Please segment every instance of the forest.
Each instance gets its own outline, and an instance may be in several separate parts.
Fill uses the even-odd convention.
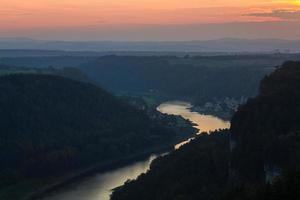
[[[150,171],[139,176],[137,180],[129,180],[122,186],[115,189],[111,200],[139,199],[182,200],[204,199],[237,200],[269,200],[288,199],[295,200],[300,198],[299,188],[300,178],[299,174],[300,138],[300,62],[289,61],[285,63],[261,81],[259,94],[240,107],[231,121],[232,125],[230,130],[221,130],[214,133],[201,135],[188,144],[166,156],[160,158],[152,163]]]
[[[291,192],[286,188],[294,181],[297,187],[300,149],[299,135],[300,103],[300,63],[289,61],[279,67],[279,62],[287,58],[296,59],[299,54],[281,55],[205,56],[184,57],[170,56],[111,56],[80,58],[73,61],[71,57],[22,57],[1,59],[0,72],[0,119],[3,124],[0,128],[0,146],[4,151],[0,151],[0,158],[4,163],[0,173],[0,198],[6,198],[11,195],[18,195],[46,183],[42,182],[50,177],[60,177],[71,172],[139,153],[159,148],[164,144],[172,144],[195,133],[191,123],[179,117],[160,114],[155,109],[159,101],[176,99],[189,101],[197,105],[202,105],[208,102],[226,101],[230,98],[244,100],[237,103],[243,103],[232,117],[230,130],[221,130],[199,136],[188,145],[154,161],[149,172],[140,176],[136,181],[128,181],[125,185],[114,190],[112,200],[135,199],[178,199],[182,200],[197,199],[229,199],[246,200],[249,196],[264,200],[266,196],[281,192],[284,197]],[[17,187],[20,194],[13,194]],[[74,61],[81,63],[72,67]],[[275,178],[280,173],[281,178]]]
[[[77,81],[54,75],[25,73],[0,76],[0,119],[1,123],[0,132],[0,158],[1,162],[0,179],[0,199],[17,199],[18,193],[14,192],[16,187],[18,192],[22,193],[24,184],[28,190],[35,188],[30,184],[39,183],[35,187],[42,187],[42,180],[55,180],[55,177],[60,177],[77,170],[102,164],[144,152],[152,152],[172,144],[195,133],[194,129],[188,128],[192,126],[188,122],[180,128],[189,127],[182,132],[176,132],[169,126],[170,122],[173,128],[177,126],[175,118],[160,116],[160,120],[153,120],[143,111],[135,108],[123,100],[113,96],[106,91],[92,84]]]
[[[113,200],[129,200],[127,199],[137,200],[141,199],[146,200],[160,199],[165,200],[177,200],[186,199],[190,200],[195,199],[213,199],[220,193],[227,180],[228,174],[229,148],[229,137],[228,130],[222,130],[212,133],[209,135],[206,133],[199,136],[188,144],[166,156],[156,159],[151,165],[150,170],[148,173],[140,175],[136,181],[127,181],[124,186],[115,189],[111,198]]]
[[[259,81],[267,74],[273,71],[273,66],[279,65],[282,58],[276,58],[270,62],[269,56],[260,58],[249,56],[242,57],[237,56],[187,57],[182,58],[173,56],[158,57],[118,56],[107,56],[99,58],[97,61],[81,65],[80,69],[105,88],[116,93],[122,93],[127,92],[136,94],[143,93],[149,93],[158,97],[162,96],[171,99],[177,98],[190,101],[197,105],[218,99],[222,100],[227,97],[239,99],[242,97],[254,96],[257,92]]]
[[[264,172],[264,168],[269,167],[283,169],[299,166],[300,140],[300,80],[300,62],[286,62],[273,73],[262,80],[260,87],[260,92],[258,96],[249,100],[247,104],[241,106],[233,118],[231,127],[232,137],[236,144],[236,148],[233,154],[235,158],[232,166],[237,169],[242,177],[249,181],[261,179]],[[250,163],[256,163],[256,165],[250,165]]]
[[[114,54],[110,55],[98,56],[94,53],[85,54],[84,52],[73,54],[69,52],[61,52],[57,55],[50,52],[46,52],[40,56],[35,55],[23,57],[3,57],[7,54],[0,58],[0,63],[8,65],[35,68],[47,68],[50,66],[55,69],[69,67],[77,68],[87,75],[90,79],[105,89],[115,94],[147,95],[151,95],[157,99],[171,100],[175,99],[184,100],[188,100],[196,105],[201,106],[208,102],[215,102],[219,101],[223,102],[227,98],[232,98],[242,104],[246,98],[255,96],[258,92],[259,82],[264,76],[275,70],[274,66],[279,66],[286,60],[300,60],[300,54],[263,54],[259,55],[255,54],[235,55],[208,55],[182,53],[178,55],[174,54],[166,55],[162,52],[161,54],[145,55],[141,54],[123,55]]]
[[[300,200],[300,0],[0,0],[0,200]]]
[[[92,83],[96,85],[96,83],[89,79],[89,77],[79,69],[74,67],[69,67],[55,68],[50,66],[48,67],[42,68],[18,66],[4,64],[0,64],[0,76],[2,76],[14,74],[38,74],[51,75],[60,76],[71,79],[76,80],[81,82]]]

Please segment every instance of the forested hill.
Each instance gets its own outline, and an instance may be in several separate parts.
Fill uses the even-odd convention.
[[[149,172],[140,176],[137,180],[128,182],[123,186],[116,189],[112,196],[112,200],[142,199],[147,200],[195,200],[278,200],[283,199],[298,200],[300,196],[300,101],[300,62],[286,62],[273,73],[262,80],[260,88],[260,94],[239,108],[232,121],[231,129],[217,132],[210,135],[202,135],[180,149],[164,157],[154,161]]]
[[[227,181],[228,173],[229,149],[229,133],[227,129],[222,131],[213,133],[211,135],[203,134],[199,136],[188,144],[183,146],[178,150],[172,152],[168,155],[157,159],[152,162],[150,169],[150,171],[145,174],[140,175],[137,180],[128,181],[122,186],[115,189],[110,200],[211,200],[221,195],[222,192]]]
[[[76,68],[72,67],[68,67],[54,68],[50,66],[48,67],[43,68],[23,67],[7,65],[0,64],[0,76],[15,74],[36,74],[53,75],[60,76],[75,80],[82,82],[90,83],[94,83],[95,84],[92,80],[90,80],[88,76],[80,70]]]
[[[202,106],[208,102],[212,103],[217,107],[222,106],[225,110],[228,105],[243,103],[248,97],[255,96],[258,92],[259,82],[265,75],[270,73],[275,70],[274,66],[278,66],[287,60],[300,60],[300,54],[265,54],[259,55],[255,54],[241,55],[223,55],[199,56],[202,54],[179,54],[179,57],[174,54],[166,55],[165,53],[157,54],[143,54],[143,52],[130,53],[123,55],[99,56],[104,54],[90,56],[78,54],[65,54],[53,56],[48,55],[37,55],[18,57],[19,56],[33,53],[25,51],[17,52],[15,57],[4,57],[0,58],[0,64],[44,69],[50,66],[57,69],[68,67],[73,67],[78,68],[83,72],[88,75],[90,79],[109,91],[119,94],[148,95],[159,97],[156,99],[172,100],[176,99],[189,101],[195,105]]]
[[[237,159],[233,163],[242,176],[250,180],[254,178],[254,181],[263,176],[266,168],[277,169],[284,169],[288,167],[300,166],[299,160],[300,150],[300,86],[300,62],[286,62],[272,74],[264,78],[261,83],[259,96],[248,101],[248,103],[240,107],[238,111],[233,118],[231,129],[237,147],[234,152]],[[255,162],[257,165],[250,165]]]
[[[274,55],[252,56],[213,56],[209,57],[201,56],[190,57],[160,56],[105,56],[100,58],[95,61],[81,65],[80,69],[90,76],[90,78],[98,83],[105,88],[112,92],[145,93],[156,95],[163,95],[173,99],[175,98],[189,100],[195,104],[200,105],[217,100],[221,101],[227,97],[239,100],[243,97],[245,98],[256,95],[258,90],[259,82],[265,75],[273,71],[275,66],[283,62],[283,57]]]
[[[98,87],[87,83],[83,83],[57,76],[49,75],[25,74],[17,74],[0,77],[0,119],[1,123],[0,130],[0,158],[1,162],[0,175],[0,199],[19,199],[5,196],[5,191],[18,195],[14,191],[22,192],[25,188],[7,189],[26,181],[63,175],[75,169],[81,169],[95,164],[99,164],[149,150],[175,140],[175,134],[170,130],[150,120],[144,112],[137,110]],[[32,187],[28,183],[23,187]]]

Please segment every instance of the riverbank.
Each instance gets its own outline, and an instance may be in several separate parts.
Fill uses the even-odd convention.
[[[22,200],[35,200],[40,199],[44,197],[48,194],[59,189],[64,187],[72,183],[77,182],[86,177],[92,176],[97,173],[104,173],[110,170],[117,169],[125,166],[134,162],[140,161],[149,157],[154,154],[161,154],[173,150],[175,145],[180,142],[194,136],[196,134],[191,134],[191,135],[174,140],[167,144],[162,145],[158,147],[141,152],[125,157],[117,159],[107,162],[103,164],[95,165],[88,168],[75,171],[63,177],[60,177],[45,185],[40,187],[39,189],[34,191],[30,191],[29,193],[25,194]]]
[[[193,112],[197,112],[202,114],[204,115],[208,115],[215,116],[223,120],[224,121],[230,121],[233,115],[234,112],[236,112],[232,110],[222,111],[212,109],[208,109],[203,106],[193,106],[190,110]]]
[[[23,200],[34,200],[49,196],[49,194],[53,194],[63,192],[64,194],[64,188],[72,183],[76,184],[82,182],[84,184],[84,178],[91,177],[97,174],[104,174],[108,171],[116,169],[118,171],[121,167],[132,164],[137,161],[141,161],[146,158],[150,157],[150,155],[155,153],[160,154],[174,149],[174,145],[189,139],[194,136],[195,136],[196,132],[193,134],[185,134],[185,136],[178,137],[167,144],[151,149],[141,152],[119,159],[114,160],[100,165],[96,165],[87,169],[77,171],[70,174],[66,176],[60,178],[42,187],[27,195]],[[192,122],[195,127],[200,127],[201,124],[202,130],[210,130],[220,128],[225,125],[222,121],[218,120],[208,116],[204,116],[199,113],[193,113],[189,110],[191,105],[184,102],[166,102],[165,104],[161,104],[160,111],[166,114],[171,115],[179,115],[183,118],[187,119]],[[184,129],[180,129],[179,132],[185,131]],[[74,192],[78,191],[75,187]],[[64,198],[57,198],[60,199],[66,199]],[[111,187],[108,188],[112,189]]]
[[[191,107],[191,111],[200,113],[206,115],[212,115],[217,117],[225,121],[230,121],[233,115],[237,110],[239,106],[240,105],[246,102],[246,99],[244,98],[237,100],[233,98],[224,98],[226,99],[211,101],[213,102],[206,102],[205,104],[201,105],[193,105],[195,106]]]

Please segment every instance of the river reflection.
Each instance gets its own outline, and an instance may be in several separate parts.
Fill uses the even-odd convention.
[[[122,185],[129,179],[135,179],[141,174],[146,172],[149,168],[151,162],[158,156],[152,155],[146,160],[139,162],[134,163],[128,166],[120,168],[100,174],[97,174],[91,177],[86,178],[77,183],[72,184],[58,191],[53,192],[53,194],[50,194],[46,197],[42,200],[109,200],[110,198],[111,190],[117,187]]]
[[[191,121],[195,124],[195,128],[199,129],[199,133],[202,132],[207,132],[214,131],[218,129],[222,129],[229,128],[230,124],[230,123],[214,116],[208,115],[204,115],[197,112],[193,112],[189,109],[193,106],[189,103],[178,101],[170,101],[172,102],[167,102],[160,105],[160,106],[156,109],[162,113],[173,115],[181,115],[182,117]]]
[[[131,179],[136,179],[141,173],[145,173],[149,168],[151,162],[158,156],[152,155],[147,159],[140,162],[136,162],[124,167],[109,171],[105,173],[97,174],[91,177],[86,178],[77,183],[72,184],[57,191],[56,191],[41,200],[109,200],[112,189],[117,187],[123,185],[126,180]],[[195,127],[203,131],[207,131],[207,132],[229,127],[229,122],[224,121],[216,117],[207,115],[203,115],[199,113],[190,111],[192,105],[185,102],[173,101],[161,104],[157,109],[159,111],[166,114],[179,115],[195,123]],[[175,148],[178,148],[189,141],[189,139],[175,146]]]
[[[172,101],[170,102],[166,102],[160,105],[160,106],[156,109],[162,113],[172,115],[179,115],[195,124],[194,127],[198,129],[199,130],[198,134],[201,132],[205,132],[216,131],[214,130],[229,128],[230,126],[230,122],[226,121],[223,120],[214,116],[208,115],[204,115],[197,112],[194,112],[190,110],[192,106],[190,103],[178,101]],[[182,142],[176,145],[175,146],[175,150],[179,148],[183,145],[189,142],[192,138],[190,139]]]

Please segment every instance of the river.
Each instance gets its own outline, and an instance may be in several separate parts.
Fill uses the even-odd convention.
[[[133,163],[127,166],[116,169],[102,173],[97,174],[90,177],[87,177],[79,182],[76,182],[50,194],[40,200],[109,200],[112,189],[122,185],[126,180],[130,179],[134,179],[142,173],[146,173],[149,168],[150,164],[158,155],[151,155],[149,158],[143,161]],[[180,115],[184,118],[189,120],[194,123],[196,128],[200,129],[199,133],[203,131],[207,132],[229,127],[230,123],[222,120],[216,117],[208,115],[203,115],[199,113],[190,111],[192,105],[186,102],[176,101],[169,101],[171,102],[166,102],[157,107],[157,110],[163,113],[173,115]],[[188,140],[175,146],[175,148],[179,148],[184,144],[188,142]]]
[[[229,128],[230,126],[230,122],[226,121],[211,115],[204,115],[197,112],[195,112],[191,111],[192,106],[190,103],[179,101],[173,101],[169,102],[163,103],[161,105],[157,107],[157,110],[162,113],[173,115],[179,115],[186,119],[190,120],[193,124],[196,124],[193,126],[199,130],[198,135],[202,132],[207,132],[214,131],[218,129],[222,129]],[[176,145],[175,146],[175,150],[179,148],[183,145],[189,142],[192,138],[190,139],[182,142]]]

